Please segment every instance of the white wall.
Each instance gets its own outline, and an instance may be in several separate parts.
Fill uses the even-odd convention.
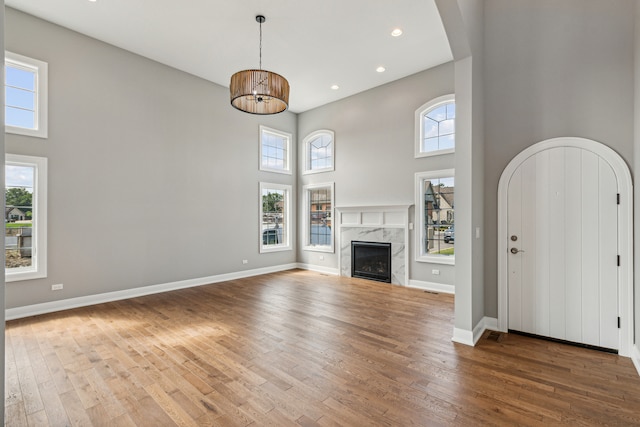
[[[318,108],[299,114],[298,118],[299,146],[299,169],[304,167],[304,155],[302,140],[312,132],[323,128],[335,131],[335,171],[299,176],[299,209],[303,209],[302,185],[335,181],[335,206],[361,206],[414,204],[414,177],[416,172],[454,168],[454,154],[416,159],[414,155],[414,115],[416,110],[426,102],[441,95],[453,93],[453,63],[448,63]],[[449,285],[454,285],[454,266],[415,262],[414,243],[415,234],[412,230],[410,246],[410,279]],[[299,248],[298,261],[320,268],[338,269],[337,253],[331,254],[309,251]],[[431,275],[434,268],[440,270],[440,275]],[[410,220],[414,221],[414,208]],[[298,233],[303,233],[301,225]]]
[[[6,308],[15,307],[246,270],[296,262],[296,250],[259,255],[259,181],[295,184],[295,175],[282,175],[258,171],[259,124],[292,133],[296,141],[296,115],[289,112],[275,116],[252,116],[230,108],[227,89],[128,52],[14,10],[6,8],[6,50],[46,61],[49,65],[49,139],[6,135],[6,150],[10,153],[43,156],[49,158],[48,278],[10,283],[6,285]],[[57,283],[64,283],[64,291],[52,292],[50,286]]]

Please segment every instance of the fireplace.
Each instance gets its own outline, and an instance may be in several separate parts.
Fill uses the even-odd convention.
[[[351,241],[351,272],[352,277],[362,278],[391,283],[391,243],[356,241]]]

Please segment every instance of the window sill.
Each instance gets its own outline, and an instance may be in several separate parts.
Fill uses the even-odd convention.
[[[14,271],[17,269],[12,269],[12,271],[5,270],[5,282],[9,283],[10,282],[14,282],[28,280],[38,279],[42,278],[46,278],[47,276],[46,272],[39,271],[32,269],[25,270],[21,271]]]
[[[305,246],[304,245],[303,250],[313,252],[334,253],[334,249],[333,246]]]
[[[415,257],[417,262],[437,264],[450,265],[455,265],[455,256],[437,255],[424,255],[419,257]]]
[[[260,249],[260,253],[264,253],[279,252],[288,251],[292,250],[291,246],[286,246],[282,245],[284,246],[265,247],[261,247]]]
[[[416,152],[415,154],[415,158],[419,158],[435,156],[455,153],[455,148],[451,149],[446,149],[428,152]]]

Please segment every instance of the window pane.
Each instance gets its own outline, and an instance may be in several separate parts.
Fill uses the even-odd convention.
[[[5,212],[5,269],[32,267],[33,232],[33,203],[35,168],[31,166],[22,166],[7,164],[5,170],[6,189],[5,194],[6,207]]]
[[[6,87],[6,105],[25,109],[35,111],[35,93],[30,91],[10,87]]]
[[[307,142],[308,157],[309,161],[308,168],[310,170],[322,169],[327,168],[331,168],[332,164],[333,142],[333,135],[326,133],[322,133],[311,140]]]
[[[424,181],[424,191],[423,200],[425,235],[422,236],[423,240],[423,252],[430,255],[437,255],[450,256],[454,255],[455,232],[454,219],[454,212],[455,206],[454,197],[455,189],[453,177],[446,177],[427,180]]]
[[[448,149],[455,149],[455,102],[450,102],[423,112],[421,116],[421,132],[422,138],[419,149],[423,153]]]
[[[447,104],[447,119],[455,119],[455,103],[449,103],[451,104]]]
[[[424,121],[424,137],[427,138],[437,137],[438,135],[439,128],[438,126],[438,122],[435,121],[425,116]]]
[[[443,136],[439,138],[439,149],[451,149],[455,148],[455,136],[456,135],[453,134],[449,135]]]
[[[26,89],[31,91],[35,91],[35,72],[21,69],[10,66],[5,66],[5,73],[6,71],[5,79],[6,85]]]
[[[443,105],[432,110],[427,113],[426,116],[427,117],[438,122],[439,122],[446,119],[446,105]]]
[[[265,130],[261,130],[261,152],[262,154],[261,165],[265,168],[285,171],[289,171],[288,154],[289,137],[272,133]]]
[[[31,111],[19,109],[7,106],[5,109],[5,124],[7,125],[31,129],[35,129],[35,113]]]
[[[285,196],[286,192],[282,190],[264,189],[262,196],[262,212],[263,214],[261,232],[262,232],[262,245],[266,246],[281,245],[287,242],[287,237],[286,232],[287,228],[285,210]]]
[[[330,246],[332,233],[331,230],[332,225],[331,222],[331,187],[309,190],[308,197],[310,203],[309,207],[309,244],[312,246]]]
[[[424,140],[423,147],[423,151],[426,152],[431,151],[435,151],[440,149],[439,146],[438,138],[436,137],[434,138],[428,138]]]

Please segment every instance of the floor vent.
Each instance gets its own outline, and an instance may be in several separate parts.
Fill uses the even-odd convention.
[[[424,292],[427,293],[437,295],[439,295],[439,293],[437,292],[425,290]]]
[[[503,334],[499,332],[495,331],[490,331],[490,332],[487,337],[488,340],[490,340],[498,342],[502,342],[503,338]]]

